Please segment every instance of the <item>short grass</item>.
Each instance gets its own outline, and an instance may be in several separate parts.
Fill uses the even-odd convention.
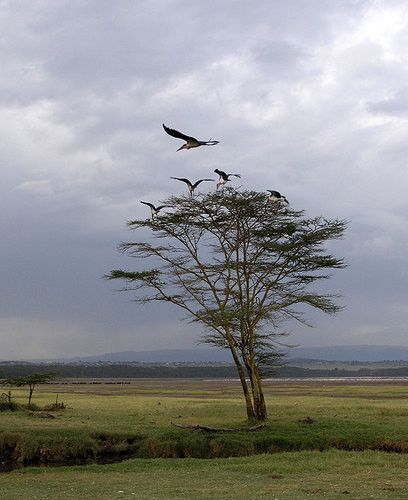
[[[406,455],[373,451],[355,452],[329,450],[322,452],[310,451],[294,452],[225,459],[134,459],[112,465],[91,465],[55,468],[27,468],[0,475],[0,497],[6,500],[35,499],[129,499],[133,498],[148,499],[289,499],[321,498],[336,499],[342,498],[357,499],[408,499],[408,461]]]
[[[124,386],[102,384],[60,385],[43,386],[36,391],[33,402],[40,407],[54,403],[56,392],[68,408],[55,414],[57,418],[48,420],[30,416],[25,411],[0,413],[0,448],[4,454],[8,444],[17,447],[22,463],[33,457],[49,462],[78,457],[95,459],[95,450],[109,449],[119,453],[129,445],[138,456],[181,456],[254,455],[229,458],[135,459],[108,465],[93,464],[67,467],[28,467],[0,474],[0,498],[7,500],[26,498],[40,499],[127,498],[172,499],[204,498],[247,499],[360,498],[403,499],[408,498],[408,391],[408,385],[348,385],[309,383],[266,383],[266,393],[270,418],[264,431],[253,433],[211,434],[174,428],[171,423],[199,423],[212,426],[242,426],[245,422],[245,414],[239,386],[232,382],[140,380]],[[11,391],[20,405],[26,403],[26,390],[18,389]],[[298,421],[310,416],[316,422],[310,425]],[[260,455],[266,445],[269,451],[294,450]],[[377,451],[383,449],[400,449],[403,453]],[[345,449],[366,451],[346,451],[332,448],[336,447]]]
[[[135,457],[196,457],[200,458],[248,455],[255,453],[297,450],[324,450],[334,447],[349,450],[371,449],[406,452],[408,448],[408,385],[346,385],[310,383],[266,384],[266,393],[270,419],[264,431],[255,433],[209,434],[174,428],[171,423],[199,423],[211,426],[241,426],[245,424],[245,411],[238,383],[231,382],[139,380],[124,386],[102,384],[58,385],[42,386],[35,392],[33,402],[39,407],[52,403],[57,392],[67,408],[55,414],[57,418],[48,420],[30,416],[25,412],[1,412],[0,417],[0,448],[6,454],[8,444],[17,448],[17,459],[24,463],[61,461],[78,458],[94,458],[96,454],[109,450],[113,453],[122,453],[130,446]],[[15,388],[12,392],[17,403],[25,403],[27,390]],[[310,416],[315,422],[311,426],[298,421]]]

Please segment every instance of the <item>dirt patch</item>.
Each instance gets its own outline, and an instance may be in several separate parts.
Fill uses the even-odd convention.
[[[298,423],[310,425],[317,423],[317,420],[314,419],[309,416],[306,417],[298,420]]]
[[[28,414],[29,416],[39,418],[51,419],[55,419],[56,417],[53,415],[47,412],[43,411],[30,411]]]

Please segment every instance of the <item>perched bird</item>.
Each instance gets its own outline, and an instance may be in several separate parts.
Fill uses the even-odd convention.
[[[206,181],[215,181],[212,179],[207,179],[209,178],[201,179],[200,179],[193,184],[189,179],[185,178],[169,177],[172,179],[181,181],[187,184],[187,186],[189,190],[191,196],[193,196],[194,191],[198,186],[201,182]]]
[[[159,212],[161,210],[167,206],[165,205],[155,206],[151,203],[143,201],[141,201],[139,202],[150,207],[151,213],[151,215],[152,221]]]
[[[234,176],[240,178],[241,178],[241,174],[229,173],[228,174],[223,171],[219,170],[220,169],[216,169],[213,171],[219,175],[219,179],[217,183],[216,188],[218,191],[218,188],[226,184],[226,182],[230,181],[229,177]]]
[[[169,128],[163,124],[163,127],[166,133],[173,137],[186,141],[186,143],[181,146],[177,151],[184,149],[188,149],[195,148],[201,146],[210,146],[215,145],[219,143],[219,141],[212,141],[214,140],[206,141],[200,141],[193,137],[184,134],[176,130]]]
[[[286,197],[282,195],[281,194],[280,192],[273,190],[267,190],[270,194],[268,197],[267,202],[268,204],[272,204],[277,202],[284,203],[284,204],[289,205],[289,203]]]

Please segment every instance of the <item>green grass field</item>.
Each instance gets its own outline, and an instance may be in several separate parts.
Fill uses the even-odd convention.
[[[52,403],[57,393],[68,409],[55,413],[56,419],[44,419],[28,415],[25,411],[0,413],[0,448],[4,457],[11,444],[19,462],[68,462],[79,457],[93,459],[107,450],[112,456],[129,451],[137,457],[187,457],[183,458],[136,458],[119,463],[103,465],[94,464],[66,467],[30,467],[0,474],[0,498],[181,498],[343,498],[408,498],[408,385],[394,385],[340,385],[333,383],[267,383],[266,390],[270,418],[265,429],[254,433],[208,433],[175,428],[170,423],[197,423],[213,426],[241,426],[245,424],[245,413],[239,387],[236,383],[219,381],[139,380],[127,385],[92,384],[43,386],[35,392],[33,402],[40,407]],[[12,390],[17,402],[25,403],[26,390]],[[312,417],[314,424],[298,422],[306,417]],[[380,451],[393,450],[401,453]]]
[[[172,498],[187,499],[194,498],[205,499],[220,498],[227,499],[276,498],[280,499],[325,498],[360,498],[391,499],[408,498],[408,463],[405,457],[394,453],[374,452],[350,452],[332,450],[324,452],[288,452],[276,454],[224,459],[133,459],[122,463],[107,465],[92,465],[56,468],[29,468],[15,471],[0,476],[0,497],[8,500],[25,498],[36,499],[69,499],[96,498],[105,499],[120,498],[167,499]]]

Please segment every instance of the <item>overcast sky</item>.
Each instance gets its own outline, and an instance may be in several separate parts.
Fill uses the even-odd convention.
[[[125,221],[147,214],[139,199],[155,202],[184,188],[168,176],[210,177],[214,168],[242,173],[242,186],[257,190],[276,189],[285,194],[295,209],[305,209],[307,214],[346,218],[351,222],[345,240],[331,246],[336,255],[345,257],[349,268],[336,274],[326,289],[343,294],[344,311],[333,319],[312,312],[313,330],[293,323],[291,342],[306,345],[371,344],[408,345],[408,233],[407,226],[408,204],[408,3],[404,0],[261,0],[254,2],[239,0],[117,0],[0,0],[0,173],[0,359],[49,358],[116,351],[192,347],[201,330],[180,320],[180,311],[160,304],[146,308],[133,304],[129,296],[114,291],[120,285],[100,279],[113,268],[132,266],[133,262],[115,251],[118,242],[131,238]],[[181,142],[164,134],[161,122],[200,138],[221,140],[219,146],[175,153]]]

